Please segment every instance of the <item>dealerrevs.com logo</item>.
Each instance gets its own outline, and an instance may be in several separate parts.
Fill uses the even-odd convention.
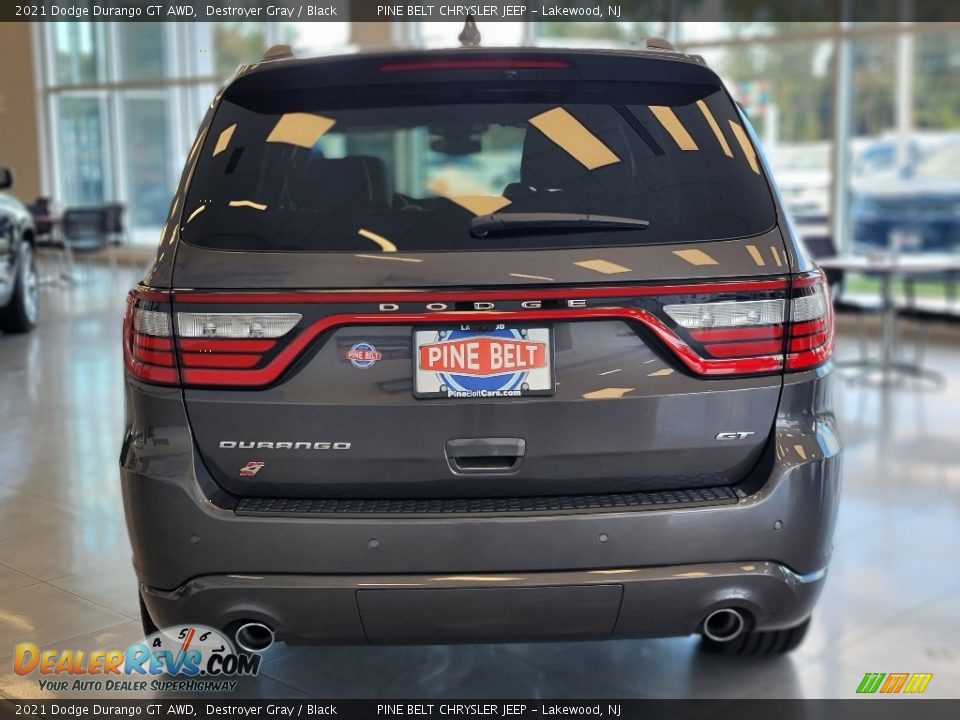
[[[22,643],[15,646],[13,663],[15,674],[23,676],[38,675],[38,689],[46,691],[97,691],[116,692],[135,691],[218,692],[233,691],[237,684],[236,677],[258,675],[261,659],[259,655],[237,651],[229,639],[215,629],[196,625],[182,625],[161,630],[124,649],[109,649],[90,651],[77,650],[41,649],[34,643]]]

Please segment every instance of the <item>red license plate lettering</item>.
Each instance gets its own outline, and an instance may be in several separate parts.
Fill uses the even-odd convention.
[[[421,370],[479,376],[487,376],[533,370],[547,366],[547,349],[545,343],[494,337],[475,337],[421,345],[419,349],[419,365]]]

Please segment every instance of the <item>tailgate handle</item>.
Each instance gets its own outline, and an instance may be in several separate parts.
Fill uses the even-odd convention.
[[[447,459],[452,471],[456,473],[499,473],[512,472],[518,469],[525,452],[525,440],[520,438],[465,438],[448,440],[445,447]]]

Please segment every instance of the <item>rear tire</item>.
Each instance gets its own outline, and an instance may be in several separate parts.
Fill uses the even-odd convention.
[[[7,305],[0,309],[0,331],[7,333],[23,333],[28,332],[35,328],[37,320],[38,302],[38,280],[37,269],[31,245],[26,241],[21,242],[20,261],[11,297]]]
[[[810,623],[810,617],[794,627],[781,630],[767,631],[745,631],[732,640],[725,642],[717,642],[702,636],[700,647],[705,652],[724,655],[757,656],[767,656],[784,654],[795,650],[802,642],[808,630]]]
[[[141,622],[145,638],[159,631],[159,629],[152,619],[141,595],[138,592],[141,618]]]

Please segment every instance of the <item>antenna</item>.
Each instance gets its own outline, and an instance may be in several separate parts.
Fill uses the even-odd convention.
[[[462,47],[479,47],[481,42],[481,35],[477,27],[473,13],[469,14],[466,19],[462,30],[458,37]]]

